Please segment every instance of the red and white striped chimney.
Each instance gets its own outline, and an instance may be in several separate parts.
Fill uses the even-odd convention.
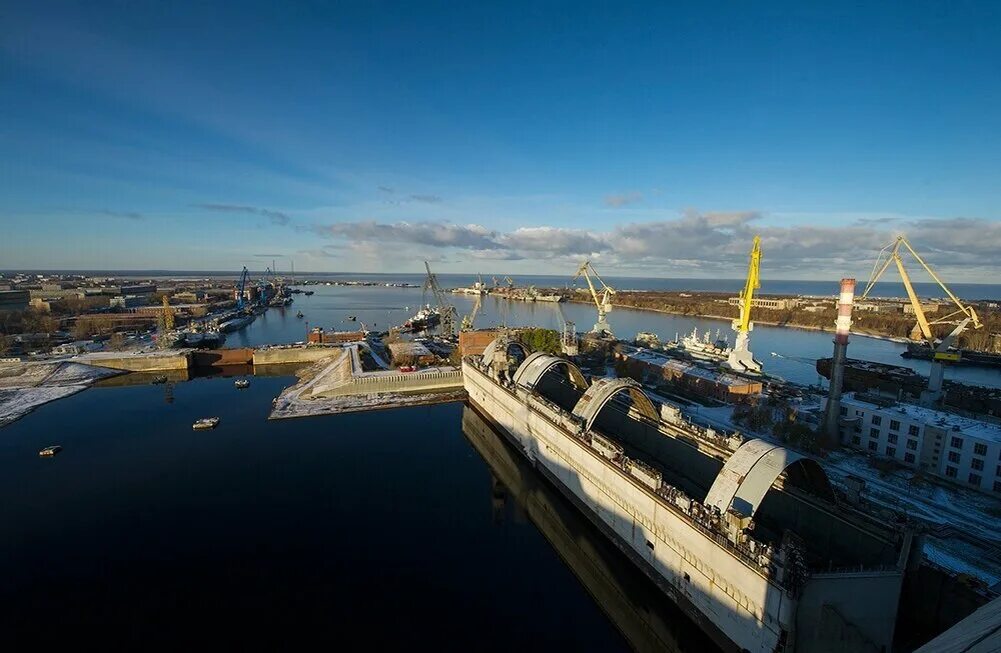
[[[843,278],[841,282],[836,329],[835,343],[841,345],[847,346],[850,330],[856,280],[851,278]]]
[[[825,419],[826,432],[829,446],[834,446],[840,441],[840,429],[839,425],[840,411],[840,406],[849,338],[856,280],[852,278],[843,278],[841,282],[837,318],[835,324],[836,329],[832,361],[828,404]]]

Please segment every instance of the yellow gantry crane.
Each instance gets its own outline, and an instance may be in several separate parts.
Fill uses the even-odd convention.
[[[912,340],[923,339],[932,351],[932,363],[927,394],[924,398],[927,402],[934,403],[940,399],[945,362],[959,360],[960,356],[958,352],[949,351],[950,346],[971,323],[975,330],[983,326],[973,306],[963,303],[944,283],[934,271],[914,249],[903,235],[899,235],[894,241],[880,250],[868,283],[860,299],[865,300],[892,262],[896,265],[916,319],[916,324],[912,334]],[[932,321],[927,318],[925,311],[913,287],[910,276],[904,266],[901,250],[902,246],[920,264],[956,307],[954,311]],[[940,324],[949,324],[955,327],[948,335],[940,340],[936,339],[931,327]]]
[[[587,283],[593,300],[597,309],[597,321],[592,329],[592,333],[614,335],[606,319],[607,315],[612,309],[611,297],[615,295],[615,289],[607,285],[598,274],[589,260],[585,260],[579,267],[572,281],[576,281],[579,277],[583,276]],[[591,274],[601,285],[601,293],[600,297],[591,278]]]
[[[754,291],[760,288],[760,262],[761,258],[760,237],[756,235],[753,240],[745,286],[738,298],[738,304],[740,312],[739,317],[732,321],[732,327],[736,333],[735,344],[728,357],[727,364],[731,369],[746,372],[761,372],[761,363],[754,359],[749,349],[749,333],[754,328],[751,319],[751,312],[753,301]]]

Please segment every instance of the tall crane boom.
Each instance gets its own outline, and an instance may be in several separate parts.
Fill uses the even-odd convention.
[[[436,276],[430,269],[429,263],[425,261],[427,276],[423,288],[425,294],[429,289],[432,292],[439,310],[440,316],[440,329],[441,335],[449,338],[455,336],[455,324],[457,312],[455,308],[447,301],[446,296],[439,283]]]
[[[754,291],[760,288],[760,261],[761,257],[760,242],[760,236],[755,236],[751,250],[747,276],[744,289],[739,296],[740,315],[738,319],[734,321],[733,327],[738,333],[750,331],[752,327],[751,318],[751,313]]]
[[[237,286],[236,307],[240,310],[244,309],[245,295],[245,289],[246,283],[250,276],[248,268],[244,266]]]
[[[592,298],[597,310],[597,321],[592,329],[592,333],[614,335],[606,319],[607,315],[612,309],[611,299],[616,293],[615,289],[605,283],[598,274],[589,260],[585,260],[579,267],[571,281],[575,281],[583,276],[588,285]],[[601,292],[600,296],[591,278],[592,274],[601,285]]]
[[[754,237],[749,259],[748,271],[744,289],[738,297],[739,315],[732,323],[732,327],[736,333],[735,344],[728,357],[727,366],[738,371],[756,373],[761,371],[761,364],[753,356],[749,348],[749,335],[754,326],[751,320],[751,311],[753,303],[754,291],[760,288],[760,262],[761,258],[760,235]]]
[[[900,276],[916,319],[916,328],[932,351],[933,356],[927,393],[922,397],[928,403],[936,403],[941,397],[945,361],[957,361],[960,355],[949,351],[949,347],[971,322],[974,329],[978,329],[983,326],[973,306],[964,303],[949,289],[935,272],[914,249],[903,235],[899,235],[894,241],[880,250],[868,282],[860,299],[865,300],[888,268],[891,263],[895,264]],[[905,267],[901,253],[901,246],[910,253],[948,297],[957,309],[933,321],[929,321]],[[945,337],[940,340],[936,339],[931,326],[940,324],[954,325],[954,329]]]

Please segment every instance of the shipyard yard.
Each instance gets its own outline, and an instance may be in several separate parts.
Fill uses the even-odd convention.
[[[228,334],[224,349],[135,347],[131,350],[94,352],[23,363],[0,363],[4,458],[11,466],[4,482],[20,497],[45,496],[27,504],[50,515],[72,508],[90,494],[127,489],[143,502],[145,479],[168,473],[173,459],[202,471],[171,482],[172,502],[156,510],[188,510],[191,520],[231,506],[238,496],[218,484],[290,474],[301,477],[285,500],[325,505],[344,502],[358,473],[318,475],[320,460],[359,458],[359,465],[382,470],[362,486],[378,482],[393,494],[415,470],[402,471],[420,446],[422,464],[456,471],[422,492],[444,492],[453,499],[436,499],[441,515],[419,520],[431,539],[442,518],[452,525],[463,514],[464,528],[489,530],[458,537],[490,538],[490,528],[518,530],[493,557],[500,569],[529,564],[519,556],[532,556],[535,575],[564,577],[545,591],[560,593],[560,610],[590,602],[587,594],[602,593],[603,602],[589,605],[608,616],[577,634],[590,648],[659,648],[673,642],[703,639],[699,651],[737,641],[750,650],[771,650],[777,639],[743,640],[739,625],[719,623],[706,630],[704,611],[611,547],[603,527],[580,518],[577,507],[545,478],[528,481],[519,449],[528,445],[492,424],[501,422],[479,388],[469,397],[469,370],[460,373],[429,327],[429,337],[375,335],[377,329],[402,324],[433,297],[407,278],[401,282],[358,284],[316,280],[301,286],[289,305],[270,308]],[[952,609],[907,603],[903,611],[923,618],[898,617],[897,645],[918,644],[982,603],[1001,579],[1000,534],[996,497],[916,479],[905,471],[874,467],[870,459],[844,451],[821,460],[833,488],[849,497],[855,479],[865,479],[865,509],[892,521],[907,513],[929,570],[907,581],[905,592],[946,592]],[[730,326],[722,321],[617,306],[610,322],[624,340],[607,340],[604,374],[662,375],[668,385],[644,386],[656,405],[681,406],[662,428],[706,441],[715,456],[731,456],[742,439],[772,438],[770,430],[757,433],[739,417],[745,392],[762,393],[761,379],[723,372],[671,349],[695,330],[689,348]],[[497,326],[519,324],[558,330],[567,322],[586,325],[594,320],[594,304],[516,300],[499,295],[454,292],[447,296],[463,323],[474,360],[499,333]],[[807,388],[825,382],[811,362],[830,354],[829,334],[762,324],[754,330],[754,350],[770,352],[763,362],[769,377],[799,390],[798,409],[822,421],[822,397]],[[262,496],[262,509],[243,508],[225,522],[236,533],[263,542],[239,520],[283,510],[280,522],[302,537],[316,537],[341,521],[334,512],[306,532],[283,501]],[[901,358],[905,344],[880,338],[853,337],[850,355],[926,372],[928,361]],[[900,590],[905,562],[885,553],[866,561],[837,558],[831,565],[873,565],[896,590],[859,589],[879,597]],[[195,578],[181,573],[158,598],[140,594],[139,600],[184,620],[198,619],[173,602]],[[159,554],[155,546],[120,562],[129,582],[166,582],[134,567],[147,564],[150,573],[167,573],[161,565],[145,562]],[[946,380],[1001,387],[1001,371],[953,366],[946,370]],[[81,497],[73,500],[34,485],[79,487],[84,470],[98,463],[109,475],[90,478]],[[64,448],[41,476],[29,475],[16,458],[47,465],[33,453],[55,442]],[[74,596],[58,572],[31,591],[17,578],[11,587],[35,597],[42,591]],[[31,519],[23,506],[4,509],[14,548],[22,548],[17,526]],[[868,631],[864,639],[890,641],[895,603],[868,608],[888,611],[880,630]],[[426,552],[413,550],[406,572],[421,577],[439,567],[424,567]],[[141,505],[121,501],[115,528],[132,524]],[[324,574],[343,574],[343,566],[331,560],[303,596],[321,592]],[[40,533],[35,556],[56,556],[62,544]],[[436,583],[456,601],[462,567]],[[194,419],[219,416],[219,426],[203,435],[189,428]],[[214,574],[252,563],[253,553],[236,544],[237,558]],[[592,543],[567,548],[567,520]],[[274,590],[263,576],[246,586],[247,597]],[[707,489],[695,482],[678,477],[673,483],[700,498]],[[512,501],[530,514],[530,522],[504,517]],[[654,612],[636,610],[633,596],[656,597]],[[758,590],[721,576],[715,581],[755,596]],[[148,544],[160,528],[151,522],[135,535]],[[872,536],[891,548],[909,545],[874,530]],[[163,462],[129,470],[119,467],[126,459]],[[208,504],[194,509],[195,490],[215,494]],[[310,608],[290,597],[286,619]],[[544,638],[532,629],[510,634],[512,647],[521,637]],[[101,623],[99,615],[79,613],[80,625]],[[471,487],[481,487],[484,495],[455,502]],[[301,572],[282,566],[266,573],[298,576]],[[487,589],[504,574],[479,578]],[[529,500],[520,487],[527,482],[537,488]],[[248,389],[234,389],[234,379],[249,379]],[[721,532],[738,551],[747,544]],[[581,358],[594,374],[594,353]],[[541,500],[551,507],[541,514],[532,502]],[[221,465],[228,482],[209,471]],[[87,415],[69,434],[67,423]],[[153,414],[157,425],[151,432],[144,424]],[[440,551],[431,559],[466,554]],[[415,516],[392,512],[412,524]],[[650,337],[667,344],[650,348]],[[122,592],[111,587],[108,601]]]

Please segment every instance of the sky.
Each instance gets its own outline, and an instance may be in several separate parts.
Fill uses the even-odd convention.
[[[994,283],[1001,272],[1001,2],[764,3],[412,2],[168,3],[139,0],[62,2],[4,0],[0,10],[0,269],[260,269],[262,259],[293,260],[300,271],[417,272],[429,259],[440,272],[571,274],[585,258],[606,275],[661,277],[740,277],[754,234],[762,237],[762,276],[790,279],[866,278],[879,248],[902,233],[950,280]]]

